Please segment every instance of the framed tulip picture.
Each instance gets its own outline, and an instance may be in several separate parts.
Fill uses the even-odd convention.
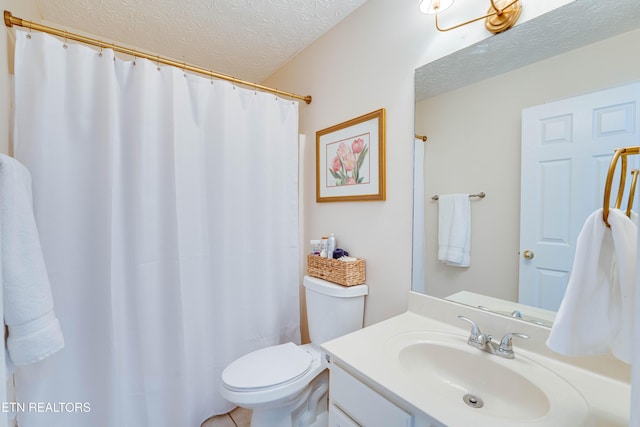
[[[316,201],[321,202],[385,200],[385,110],[381,109],[316,132]]]

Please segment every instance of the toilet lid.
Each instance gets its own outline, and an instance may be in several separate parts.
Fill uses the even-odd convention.
[[[312,365],[312,355],[293,343],[288,343],[280,345],[273,346],[254,351],[238,359],[229,365],[222,373],[222,379],[226,387],[233,390],[262,389],[271,387],[295,380],[307,373]]]

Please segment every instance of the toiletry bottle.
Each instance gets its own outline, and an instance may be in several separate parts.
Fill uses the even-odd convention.
[[[311,254],[314,255],[320,255],[320,254],[322,250],[322,244],[321,240],[317,239],[313,239],[315,240],[310,240],[311,250]]]
[[[329,257],[328,252],[328,237],[324,236],[321,238],[322,247],[320,255],[322,257]]]
[[[332,259],[334,258],[333,254],[335,250],[337,247],[337,243],[335,235],[332,232],[328,238],[327,245],[327,257]]]

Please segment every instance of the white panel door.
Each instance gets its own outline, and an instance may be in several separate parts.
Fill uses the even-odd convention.
[[[633,83],[524,109],[522,115],[521,206],[519,302],[551,310],[557,310],[563,297],[573,262],[576,240],[586,218],[603,204],[604,185],[609,164],[615,148],[640,145],[639,131],[640,117],[640,83]],[[629,156],[628,170],[638,167],[638,156]],[[629,174],[622,208],[625,208],[631,180]],[[612,200],[617,193],[618,175],[614,179]]]

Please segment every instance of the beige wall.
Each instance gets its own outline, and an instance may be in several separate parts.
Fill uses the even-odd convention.
[[[15,40],[12,34],[13,30],[5,26],[3,18],[0,33],[0,153],[9,153],[10,147],[9,141],[10,115],[10,86],[9,71],[12,70],[13,47]],[[34,0],[0,0],[0,11],[8,10],[15,16],[25,19],[32,20],[40,20],[40,15]]]
[[[426,288],[429,294],[442,297],[464,289],[505,299],[517,300],[520,196],[520,115],[523,108],[640,79],[640,57],[634,53],[640,36],[640,29],[525,67],[470,86],[420,102],[416,107],[416,131],[430,136],[425,150]],[[430,195],[441,193],[474,193],[485,191],[488,197],[472,202],[472,244],[471,267],[467,269],[449,268],[436,261],[437,205],[431,201]]]
[[[309,240],[332,232],[336,234],[339,246],[348,250],[353,255],[367,260],[367,283],[370,289],[365,312],[365,324],[371,324],[405,311],[411,283],[411,259],[414,87],[413,76],[424,47],[425,34],[433,23],[417,11],[417,2],[390,2],[386,0],[370,0],[332,30],[294,58],[265,82],[270,85],[313,96],[313,103],[300,107],[300,132],[307,135],[302,163],[304,216],[302,232],[306,250]],[[380,108],[386,108],[387,200],[378,202],[355,202],[315,203],[315,132]]]

